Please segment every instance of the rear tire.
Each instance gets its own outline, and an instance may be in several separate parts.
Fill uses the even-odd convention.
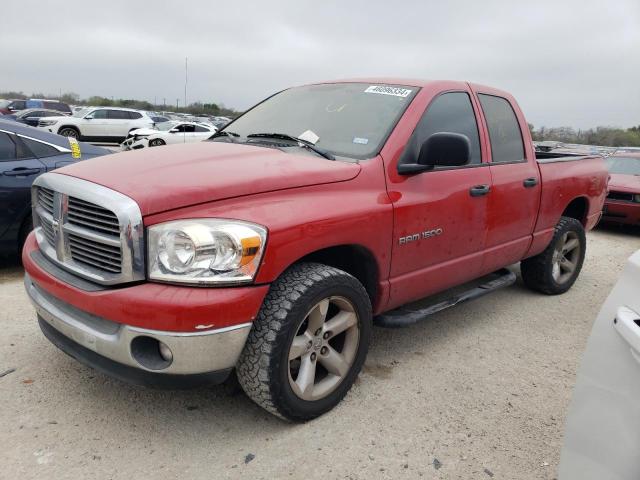
[[[372,312],[370,300],[362,284],[356,278],[341,270],[318,263],[302,263],[292,267],[273,283],[252,328],[237,366],[238,379],[243,389],[253,401],[271,413],[289,421],[301,422],[316,418],[336,406],[350,389],[361,369],[367,353],[371,334]]]
[[[58,132],[59,135],[72,138],[78,139],[80,138],[80,134],[78,130],[76,128],[72,127],[62,127]]]
[[[564,293],[570,289],[578,277],[584,261],[586,249],[586,240],[584,228],[578,220],[568,217],[562,217],[557,225],[551,242],[543,252],[533,257],[521,261],[521,271],[523,280],[526,286],[532,289],[548,295],[555,295]]]

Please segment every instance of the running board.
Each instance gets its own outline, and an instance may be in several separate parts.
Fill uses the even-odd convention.
[[[481,297],[498,289],[512,285],[516,280],[516,275],[508,269],[501,269],[486,277],[486,281],[481,284],[463,292],[458,293],[451,297],[427,307],[413,310],[406,307],[402,307],[385,313],[374,318],[374,323],[379,326],[387,328],[397,328],[409,326],[418,322],[433,314],[467,301]]]

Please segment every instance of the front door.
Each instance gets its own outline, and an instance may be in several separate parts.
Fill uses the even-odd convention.
[[[30,188],[35,178],[45,171],[45,166],[36,158],[29,153],[18,147],[14,135],[0,131],[0,206],[0,237],[4,234],[7,229],[19,222],[27,215],[31,207],[31,199]]]
[[[390,306],[395,307],[413,299],[432,294],[474,278],[479,274],[486,235],[488,199],[491,187],[491,176],[488,165],[482,161],[477,118],[468,90],[442,93],[431,101],[407,145],[400,162],[412,163],[409,157],[416,157],[420,147],[429,136],[438,132],[451,132],[464,134],[470,139],[471,159],[469,164],[461,167],[438,168],[416,175],[404,177],[388,189],[399,191],[398,199],[394,203],[394,226],[392,260],[390,280]]]

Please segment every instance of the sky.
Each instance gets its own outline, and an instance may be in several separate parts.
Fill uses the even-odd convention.
[[[0,29],[0,90],[46,93],[74,92],[85,98],[93,95],[163,101],[174,106],[177,98],[184,100],[185,56],[188,60],[187,102],[213,102],[241,110],[286,87],[325,80],[371,76],[466,80],[507,90],[517,98],[529,122],[539,127],[569,126],[582,129],[601,125],[625,127],[640,125],[640,1],[540,0],[525,2],[514,0],[387,1],[289,0],[215,2],[195,0],[131,0],[45,2],[33,0],[1,0],[3,25]]]

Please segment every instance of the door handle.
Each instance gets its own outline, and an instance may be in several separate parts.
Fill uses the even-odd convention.
[[[538,179],[534,177],[532,177],[525,179],[523,182],[523,186],[526,188],[530,188],[536,186],[538,183]]]
[[[490,186],[487,184],[483,184],[481,185],[477,185],[471,188],[470,191],[470,195],[474,197],[481,196],[488,194],[490,191]]]
[[[18,168],[11,170],[5,171],[2,173],[6,176],[28,176],[37,174],[41,172],[41,169],[35,168],[26,168],[20,167],[22,168]]]
[[[614,320],[614,327],[620,335],[631,347],[633,356],[640,362],[640,315],[627,307],[622,306],[617,309],[616,316]]]

